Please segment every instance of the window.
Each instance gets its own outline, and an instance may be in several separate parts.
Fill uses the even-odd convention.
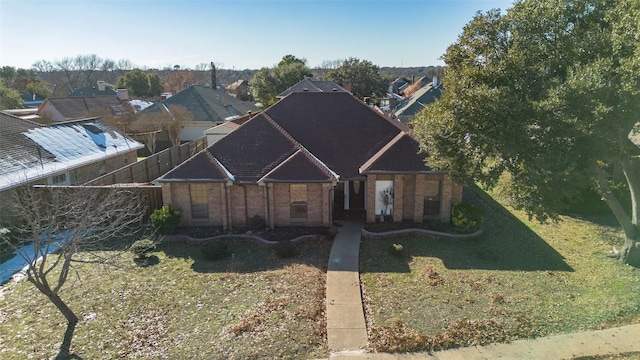
[[[190,184],[189,187],[191,207],[192,218],[209,218],[208,198],[207,185],[205,184]]]
[[[103,175],[107,173],[106,168],[106,161],[102,160],[103,161],[98,162],[98,171],[99,175]]]
[[[426,180],[424,184],[425,184],[424,197],[424,207],[423,211],[424,217],[434,217],[440,215],[441,189],[441,180]]]
[[[76,169],[69,171],[69,177],[70,185],[76,185],[78,182],[77,170]]]
[[[290,216],[291,220],[307,220],[307,184],[290,184]]]
[[[64,173],[56,175],[55,174],[52,178],[51,183],[53,185],[64,185],[66,182],[66,174]]]

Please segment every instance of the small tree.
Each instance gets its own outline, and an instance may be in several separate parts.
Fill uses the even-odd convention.
[[[71,341],[78,317],[62,298],[60,294],[69,276],[74,270],[74,262],[83,262],[110,263],[115,257],[106,257],[100,250],[117,250],[111,254],[115,256],[127,250],[122,241],[117,245],[109,247],[110,240],[131,238],[145,214],[142,199],[134,192],[115,189],[81,187],[71,188],[35,188],[26,186],[13,189],[9,195],[10,199],[7,205],[15,220],[10,228],[12,238],[10,242],[5,231],[0,234],[1,241],[25,260],[27,264],[26,279],[34,285],[36,289],[46,296],[66,318],[68,325],[60,351],[60,357],[68,356]]]

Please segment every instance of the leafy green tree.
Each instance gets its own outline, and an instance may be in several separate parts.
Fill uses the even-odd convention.
[[[24,108],[24,102],[20,96],[19,92],[11,88],[4,87],[4,81],[0,78],[0,110],[9,109]]]
[[[640,135],[640,2],[633,0],[587,0],[581,1],[546,0],[533,2],[518,1],[504,15],[497,10],[477,14],[443,56],[447,65],[445,78],[446,90],[439,101],[424,109],[415,122],[415,131],[427,155],[426,160],[435,167],[450,172],[454,177],[479,181],[490,187],[505,179],[501,185],[513,206],[542,221],[555,217],[578,197],[582,188],[591,187],[598,191],[619,222],[626,236],[625,245],[615,255],[628,264],[640,267],[640,163],[638,147],[629,139],[629,135]],[[630,213],[625,211],[609,186],[608,177],[613,166],[621,168],[627,181],[632,208]]]
[[[151,97],[160,95],[162,91],[162,83],[158,75],[154,73],[147,73],[140,69],[135,69],[127,72],[117,80],[116,85],[117,88],[125,88],[134,95],[144,97]]]
[[[262,68],[255,74],[249,82],[253,97],[262,103],[263,105],[268,106],[276,102],[276,96],[290,87],[302,80],[307,76],[311,76],[311,71],[307,66],[305,60],[299,59],[292,55],[285,55],[276,67],[270,68]]]
[[[336,82],[339,86],[347,83],[351,84],[351,91],[353,95],[359,98],[370,97],[376,97],[384,95],[388,86],[388,82],[381,76],[379,67],[366,60],[362,60],[352,57],[343,61],[341,66],[326,73],[323,78]]]

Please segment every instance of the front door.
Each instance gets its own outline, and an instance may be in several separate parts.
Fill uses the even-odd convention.
[[[344,181],[337,184],[334,191],[334,219],[338,220],[361,221],[365,221],[365,195],[366,191],[365,186],[365,181]]]

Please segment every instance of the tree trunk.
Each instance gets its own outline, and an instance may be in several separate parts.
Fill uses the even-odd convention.
[[[64,315],[68,322],[68,324],[77,324],[78,320],[77,316],[66,304],[57,294],[47,294],[47,295],[55,306],[57,307],[60,312]]]
[[[627,237],[625,241],[624,245],[619,254],[619,259],[626,264],[633,266],[640,269],[640,241],[637,239],[631,239]]]

